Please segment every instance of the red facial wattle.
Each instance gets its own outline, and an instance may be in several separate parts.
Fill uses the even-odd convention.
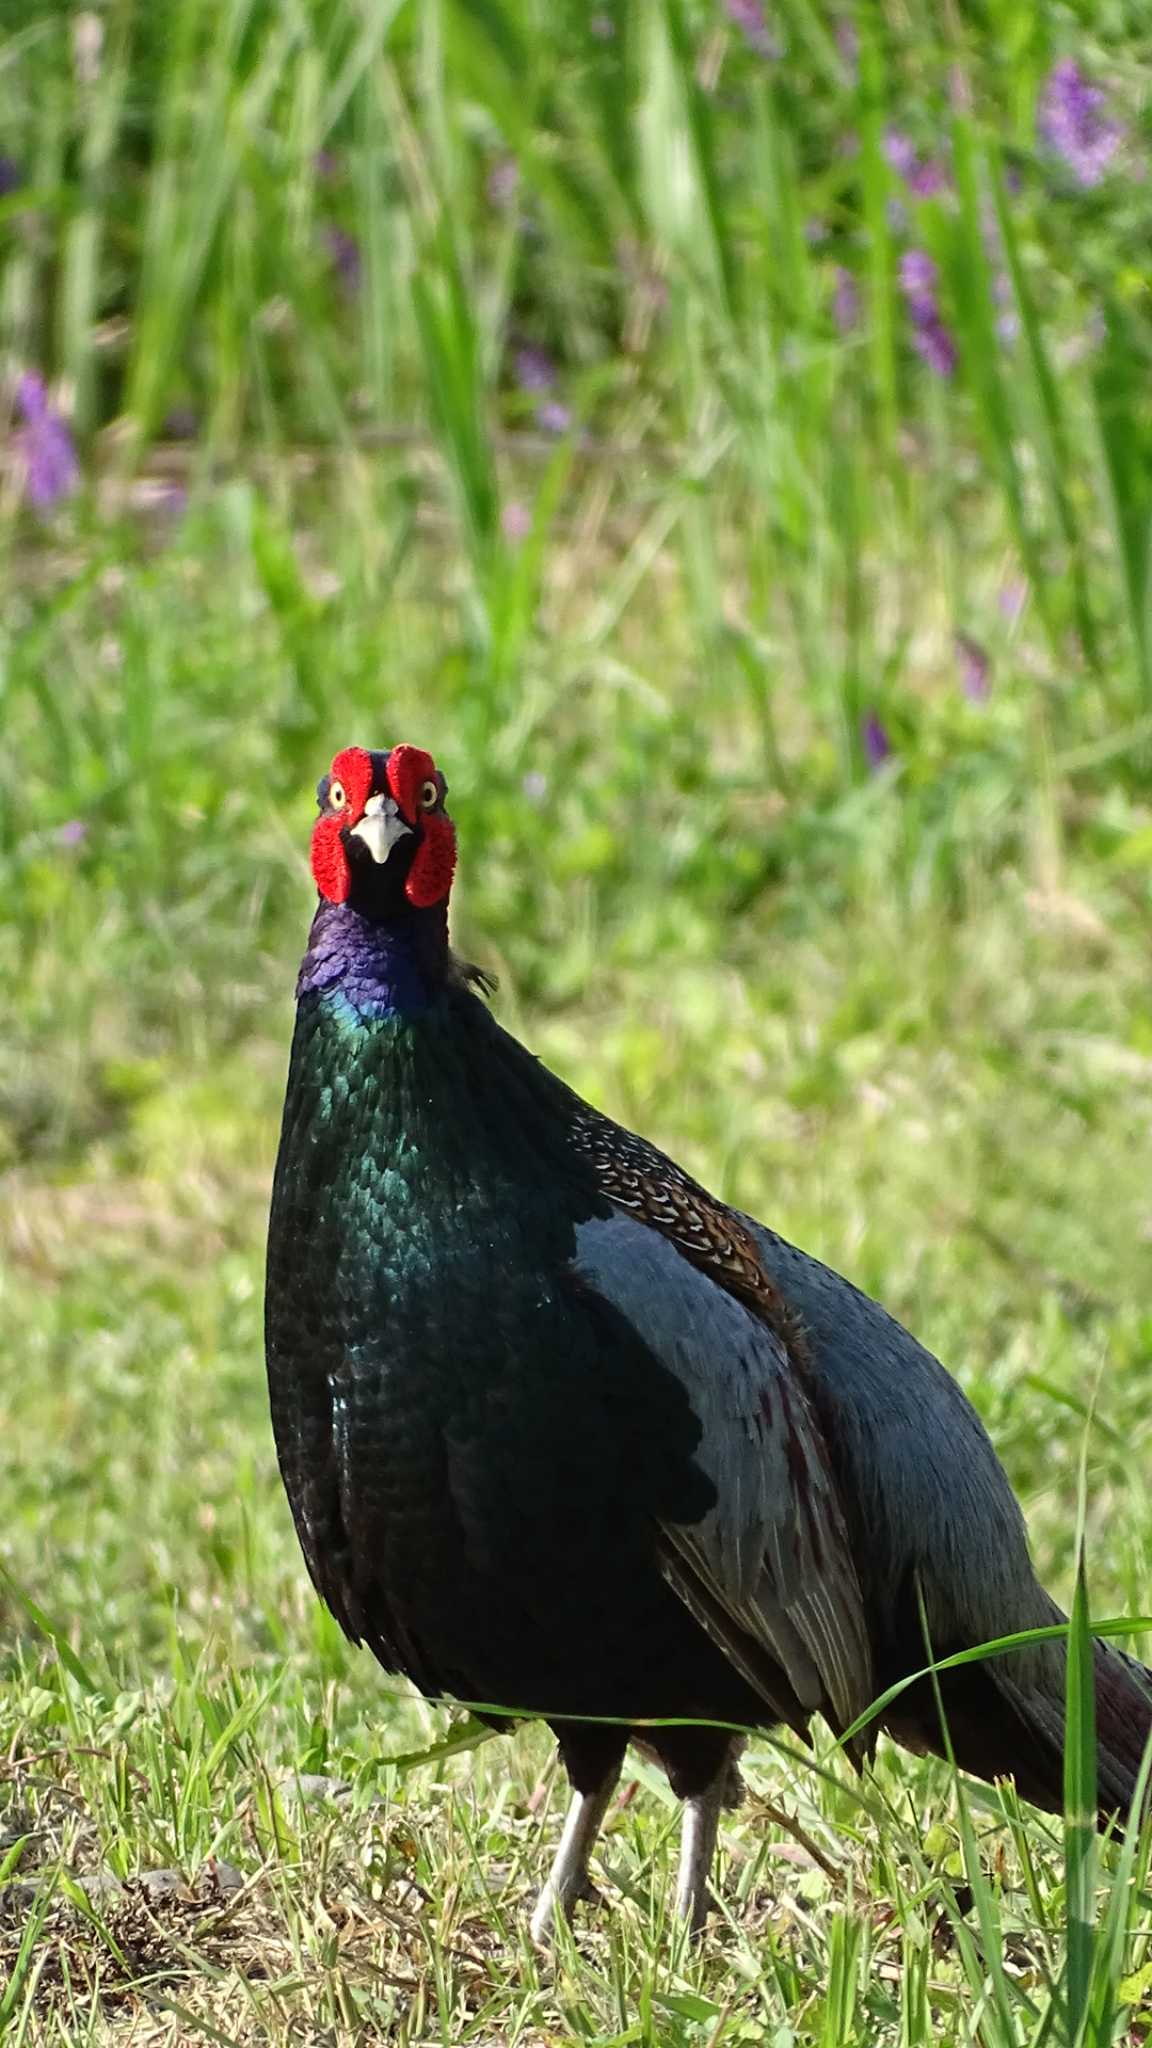
[[[444,815],[430,815],[423,820],[422,839],[405,884],[406,894],[414,906],[420,908],[429,907],[445,899],[450,892],[456,863],[456,844],[454,828]]]
[[[420,826],[421,841],[404,886],[409,900],[417,908],[429,907],[449,896],[456,862],[455,828],[443,813],[427,809],[421,798],[426,785],[437,786],[437,773],[433,759],[426,751],[405,744],[393,748],[388,759],[387,777],[390,790],[406,823]]]
[[[387,787],[405,823],[419,834],[419,842],[404,884],[407,897],[414,907],[427,908],[445,899],[451,890],[456,860],[455,832],[450,819],[430,805],[428,792],[442,789],[432,757],[422,749],[405,745],[392,748],[387,761]],[[362,821],[372,791],[373,759],[366,749],[352,747],[344,750],[333,759],[328,790],[341,790],[344,800],[338,809],[327,811],[314,826],[311,847],[312,872],[320,894],[333,904],[348,901],[354,882],[342,835]]]
[[[353,747],[342,750],[333,760],[329,777],[330,786],[343,788],[345,803],[339,810],[320,817],[313,830],[311,849],[311,868],[319,893],[334,904],[346,901],[351,891],[352,877],[341,835],[345,829],[355,825],[363,816],[371,789],[373,771],[371,757],[366,749]]]
[[[347,822],[343,814],[322,816],[313,827],[311,846],[311,866],[313,877],[320,895],[333,904],[347,901],[351,888],[351,873],[341,836]]]

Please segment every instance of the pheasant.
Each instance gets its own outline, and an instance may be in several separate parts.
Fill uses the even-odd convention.
[[[683,1808],[677,1909],[700,1926],[721,1809],[739,1794],[737,1727],[784,1725],[802,1734],[817,1712],[842,1735],[881,1693],[937,1656],[1065,1619],[1033,1574],[1022,1514],[979,1418],[953,1379],[895,1320],[843,1278],[709,1193],[656,1148],[590,1107],[494,1021],[482,976],[450,950],[447,912],[457,853],[443,777],[426,751],[343,749],[320,783],[310,859],[320,898],[302,968],[270,1222],[266,1301],[266,1359],[279,1464],[312,1582],[348,1635],[425,1692],[549,1722],[572,1787],[568,1821],[531,1923],[537,1938],[589,1888],[588,1859],[632,1739],[657,1758]],[[1064,1647],[1052,1639],[941,1675],[940,1696],[956,1761],[985,1780],[1010,1775],[1028,1801],[1061,1806]],[[1152,1717],[1152,1673],[1100,1640],[1094,1646],[1100,1819],[1128,1811]],[[940,1704],[923,1678],[891,1702],[880,1725],[910,1749],[941,1752]]]

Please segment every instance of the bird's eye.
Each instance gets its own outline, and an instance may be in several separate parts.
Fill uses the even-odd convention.
[[[346,793],[342,784],[338,781],[332,781],[329,786],[328,801],[331,808],[337,810],[344,808],[346,803]]]
[[[434,807],[439,797],[439,790],[438,785],[433,779],[426,779],[421,786],[420,795],[421,808],[430,809]]]

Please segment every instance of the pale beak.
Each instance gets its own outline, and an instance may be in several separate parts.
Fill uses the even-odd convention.
[[[394,799],[381,793],[369,798],[362,820],[351,829],[350,835],[363,842],[377,864],[386,864],[393,847],[401,837],[410,834],[412,829],[403,819]]]

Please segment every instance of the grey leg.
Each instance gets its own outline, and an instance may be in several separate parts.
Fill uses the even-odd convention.
[[[602,1824],[618,1780],[620,1767],[618,1762],[593,1792],[573,1794],[557,1854],[531,1918],[531,1934],[538,1944],[546,1941],[557,1911],[568,1917],[577,1899],[594,1893],[587,1871],[588,1859]]]
[[[684,1801],[676,1898],[676,1911],[694,1934],[703,1928],[710,1901],[708,1880],[715,1851],[721,1808],[734,1802],[731,1796],[733,1762],[727,1759],[705,1791]]]

